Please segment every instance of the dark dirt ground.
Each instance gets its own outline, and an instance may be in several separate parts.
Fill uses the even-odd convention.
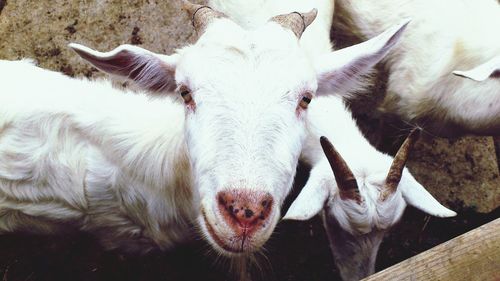
[[[153,253],[143,257],[132,257],[113,252],[105,252],[92,237],[84,234],[74,234],[62,236],[37,236],[14,234],[0,236],[0,281],[56,281],[60,280],[85,281],[117,280],[132,281],[168,280],[173,281],[208,280],[236,280],[230,273],[228,262],[207,253],[209,247],[202,241],[196,241],[179,247],[174,251],[166,253]],[[326,237],[319,216],[307,222],[281,222],[266,247],[265,257],[258,257],[260,269],[254,268],[252,277],[256,280],[304,281],[329,280],[340,280],[329,250]],[[471,209],[465,209],[459,204],[448,203],[460,214],[456,218],[443,219],[433,218],[411,207],[407,208],[401,223],[395,227],[385,239],[379,252],[377,263],[377,270],[381,270],[495,219],[500,217],[500,208],[489,214],[480,214]],[[302,167],[296,179],[296,187],[284,207],[286,209],[307,179],[307,168]]]

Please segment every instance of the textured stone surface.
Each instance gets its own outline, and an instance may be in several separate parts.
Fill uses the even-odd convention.
[[[108,51],[122,44],[135,44],[155,52],[169,54],[176,48],[184,45],[191,40],[192,32],[190,23],[186,15],[180,9],[180,1],[167,1],[133,0],[129,1],[109,0],[87,0],[77,1],[55,0],[46,1],[34,0],[6,0],[0,2],[0,59],[18,59],[27,57],[36,59],[42,67],[60,71],[72,76],[76,75],[95,76],[97,71],[86,64],[66,46],[73,41],[101,51]]]
[[[480,212],[489,212],[499,206],[500,200],[500,179],[494,143],[492,137],[468,137],[455,140],[433,138],[423,139],[417,143],[408,166],[418,180],[439,200],[444,203],[452,206],[456,204],[473,207]]]

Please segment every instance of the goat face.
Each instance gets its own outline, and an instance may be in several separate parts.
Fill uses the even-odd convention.
[[[206,239],[220,252],[229,255],[255,251],[269,238],[278,220],[280,206],[291,187],[299,155],[305,136],[304,116],[308,103],[315,93],[317,85],[314,68],[299,46],[296,36],[273,21],[253,31],[246,31],[231,21],[224,19],[209,25],[196,44],[182,50],[182,57],[177,66],[176,78],[181,94],[188,95],[186,115],[186,139],[191,161],[195,183],[201,199],[201,210],[198,222]]]
[[[343,151],[349,162],[349,166],[326,138],[322,137],[321,143],[328,160],[321,161],[313,168],[308,182],[285,216],[285,219],[306,220],[324,208],[324,222],[330,242],[333,255],[343,280],[359,280],[374,272],[376,255],[380,244],[386,231],[399,221],[408,203],[431,215],[441,217],[448,217],[456,215],[453,211],[449,210],[437,202],[412,176],[404,166],[410,149],[418,134],[414,130],[403,144],[394,159],[374,150],[364,154],[365,159],[361,163],[358,152]],[[333,169],[334,177],[330,174]]]
[[[198,222],[204,236],[221,254],[232,255],[256,250],[268,239],[278,221],[280,206],[291,187],[298,159],[306,133],[304,117],[307,107],[317,88],[316,74],[309,59],[299,46],[297,34],[272,20],[258,30],[246,31],[228,19],[215,17],[208,26],[195,21],[194,25],[202,32],[196,44],[184,48],[172,56],[160,56],[133,46],[122,46],[108,54],[102,54],[78,45],[71,45],[80,55],[102,70],[132,78],[140,86],[154,92],[175,91],[183,100],[185,108],[185,139],[192,168],[194,185],[200,200],[200,213]],[[165,122],[181,122],[181,120],[165,120]]]
[[[366,70],[381,59],[395,43],[404,26],[392,30],[368,44],[355,48],[353,52],[343,50],[338,56],[335,51],[322,58],[320,66],[316,66],[300,47],[298,38],[315,17],[316,11],[305,14],[293,13],[274,17],[266,24],[255,30],[245,30],[221,14],[207,7],[186,4],[199,36],[198,41],[193,45],[185,47],[172,56],[157,55],[134,46],[122,46],[108,53],[100,53],[76,44],[70,45],[78,54],[103,71],[132,79],[139,86],[151,92],[170,92],[175,90],[184,100],[185,110],[185,137],[193,173],[194,187],[198,192],[200,201],[200,212],[198,223],[206,239],[220,252],[229,256],[258,250],[271,234],[279,218],[279,208],[291,187],[299,155],[306,135],[305,118],[307,106],[316,92],[320,80],[326,88],[348,86],[347,75],[352,75],[352,69]],[[335,61],[329,69],[325,60]]]

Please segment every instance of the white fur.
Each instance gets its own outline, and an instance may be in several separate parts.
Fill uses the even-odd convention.
[[[355,85],[354,80],[367,71],[396,45],[408,21],[392,29],[370,41],[338,52],[330,53],[329,32],[320,32],[330,29],[329,21],[322,21],[311,27],[311,34],[306,32],[300,42],[302,47],[307,48],[319,42],[318,46],[308,49],[308,53],[313,57],[319,81],[319,93],[325,97],[316,97],[311,104],[308,113],[308,138],[303,150],[303,158],[313,166],[309,180],[299,196],[290,208],[284,219],[307,219],[318,213],[325,207],[324,220],[334,258],[343,278],[347,280],[358,279],[373,272],[377,251],[386,230],[399,220],[407,203],[437,216],[451,216],[456,214],[441,205],[406,171],[401,186],[396,193],[384,202],[379,202],[379,196],[392,161],[391,157],[378,152],[363,137],[340,99],[336,97],[327,97],[334,90],[347,90]],[[319,138],[322,134],[331,139],[353,170],[358,181],[363,201],[361,205],[348,201],[342,201],[337,194],[335,181],[331,170],[319,144]],[[253,11],[262,6],[280,6],[279,1],[258,1],[252,4],[248,2],[235,4],[238,1],[212,1],[221,10],[225,12],[238,22],[247,23],[251,26],[258,26],[260,18],[253,13],[241,13],[238,7],[255,4]],[[333,10],[325,10],[321,8],[331,8],[333,1],[307,3],[319,7],[318,14],[328,19],[332,17]],[[288,11],[293,11],[292,0],[287,7]]]
[[[0,98],[0,232],[21,231],[52,233],[71,226],[77,229],[84,229],[96,234],[106,248],[119,248],[132,252],[145,252],[153,248],[167,249],[190,235],[189,223],[196,217],[189,163],[183,137],[183,109],[178,103],[166,98],[152,100],[143,94],[123,93],[112,88],[110,83],[72,79],[57,73],[41,69],[25,62],[0,61],[2,72],[2,88]]]
[[[344,280],[358,280],[374,272],[375,261],[378,248],[386,231],[399,221],[407,204],[412,205],[432,215],[440,217],[447,217],[457,215],[438,203],[412,176],[406,168],[396,193],[383,202],[379,198],[384,188],[385,180],[393,159],[389,156],[378,151],[368,143],[359,130],[341,100],[331,97],[320,97],[309,107],[309,127],[310,133],[303,151],[303,159],[312,164],[312,168],[309,180],[283,219],[307,220],[324,209],[323,218],[336,264]],[[348,164],[357,180],[360,193],[363,199],[361,205],[352,200],[342,200],[338,195],[336,182],[328,162],[319,144],[319,136],[327,136],[332,142],[337,150]]]
[[[349,112],[340,99],[333,97],[316,97],[311,104],[308,113],[308,138],[302,154],[303,159],[312,165],[310,177],[305,187],[290,208],[284,219],[306,220],[323,210],[323,218],[336,264],[344,280],[358,280],[374,272],[377,253],[385,233],[400,219],[407,204],[412,205],[434,216],[447,217],[456,215],[453,211],[449,210],[437,202],[412,176],[406,168],[397,191],[385,201],[380,201],[380,194],[384,187],[386,177],[392,162],[392,157],[379,152],[369,144],[358,129]],[[358,183],[363,201],[359,204],[350,200],[345,201],[340,199],[333,174],[319,144],[319,136],[328,136],[353,171]],[[314,50],[310,52],[318,62],[316,66],[318,73],[322,73],[323,66],[332,66],[325,59],[331,46],[324,46],[323,50]],[[314,42],[323,42],[328,39],[326,33],[316,33],[315,36],[305,37],[301,40],[302,46],[310,46]],[[249,22],[246,17],[240,16],[239,22]],[[321,92],[327,94],[335,88],[334,86]],[[365,44],[371,48],[375,45]],[[255,5],[265,5],[263,2]]]
[[[489,78],[497,72],[500,71],[500,54],[489,61],[470,70],[466,71],[453,71],[453,74],[467,78],[469,78],[478,82],[480,82],[484,81]]]
[[[365,0],[354,1],[350,0],[337,0],[339,18],[347,19],[347,26],[345,32],[357,35],[364,39],[370,38],[405,18],[413,18],[408,31],[394,51],[385,60],[385,65],[389,73],[386,98],[380,110],[384,112],[394,113],[409,121],[417,123],[436,134],[444,136],[451,136],[471,133],[476,134],[497,135],[500,130],[500,80],[492,75],[499,68],[498,57],[500,53],[500,38],[497,33],[500,22],[500,5],[497,0],[445,0],[436,2],[431,0],[404,0],[400,1],[386,0],[377,1]],[[479,82],[453,75],[454,72],[463,76],[483,81]],[[472,73],[463,71],[475,69]]]
[[[334,0],[312,0],[308,1],[300,0],[259,0],[253,1],[231,0],[209,0],[209,5],[223,12],[242,27],[246,29],[255,29],[264,24],[272,17],[279,14],[284,14],[292,12],[308,12],[314,8],[318,9],[318,14],[315,20],[306,30],[301,38],[300,43],[306,53],[311,57],[315,57],[319,54],[331,51],[331,44],[329,39],[330,29],[332,22],[334,7]]]

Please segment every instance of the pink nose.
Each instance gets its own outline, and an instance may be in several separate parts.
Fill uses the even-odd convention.
[[[231,189],[233,190],[222,191],[217,194],[217,198],[219,210],[228,224],[234,228],[242,229],[246,232],[249,232],[264,224],[265,221],[271,212],[272,208],[273,198],[269,193],[237,189]]]

